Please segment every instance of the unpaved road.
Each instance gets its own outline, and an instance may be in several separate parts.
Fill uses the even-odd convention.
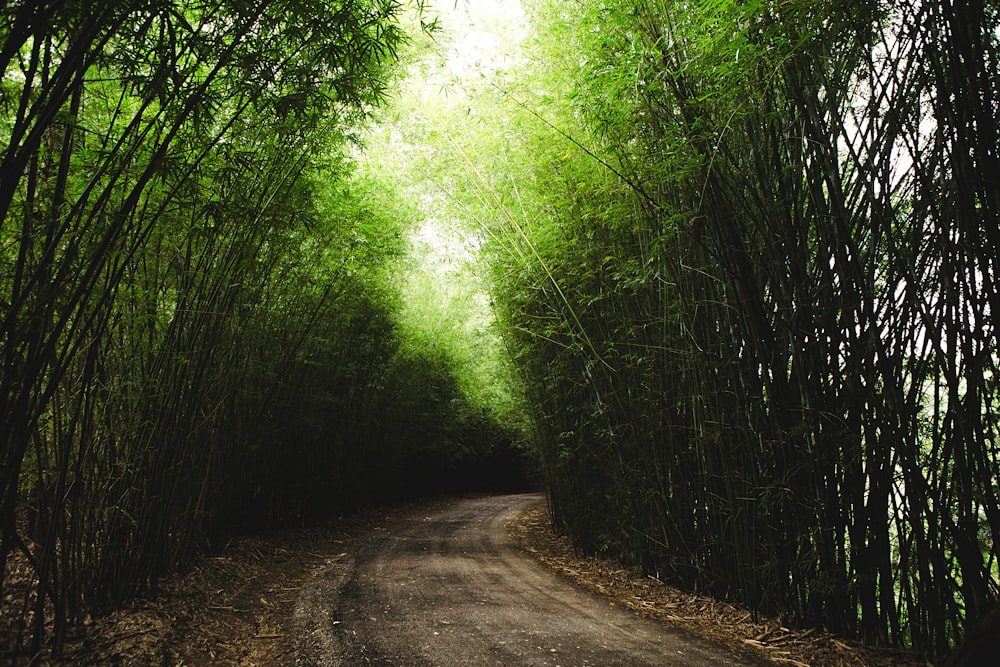
[[[295,663],[299,665],[341,665],[450,666],[481,665],[571,667],[593,666],[750,665],[724,649],[634,615],[550,573],[510,543],[504,525],[514,514],[541,498],[535,494],[457,500],[441,506],[432,513],[407,517],[372,536],[360,553],[330,558],[305,579],[293,613],[299,645]]]

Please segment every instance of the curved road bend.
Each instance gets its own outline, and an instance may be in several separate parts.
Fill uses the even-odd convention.
[[[306,579],[295,610],[296,637],[301,637],[297,665],[487,666],[609,667],[750,665],[727,650],[637,616],[567,582],[548,571],[514,546],[506,536],[505,523],[523,508],[540,500],[540,495],[532,494],[457,500],[430,515],[413,517],[376,532],[362,552],[353,557],[346,554]]]

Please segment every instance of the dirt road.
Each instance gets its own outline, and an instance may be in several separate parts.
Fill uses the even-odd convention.
[[[634,615],[570,584],[542,568],[510,543],[503,526],[514,514],[540,498],[533,494],[453,501],[428,514],[408,517],[373,535],[361,552],[333,557],[307,577],[297,598],[293,621],[299,641],[296,658],[297,665],[372,665],[421,666],[480,665],[574,667],[590,666],[749,665],[727,651]]]

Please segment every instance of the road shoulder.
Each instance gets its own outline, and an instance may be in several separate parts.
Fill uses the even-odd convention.
[[[893,649],[878,649],[839,639],[830,633],[808,629],[793,629],[779,619],[756,615],[739,606],[671,586],[642,572],[640,568],[627,566],[616,560],[580,554],[567,537],[558,535],[553,531],[546,504],[542,502],[527,508],[508,524],[508,533],[514,542],[552,571],[605,598],[612,604],[628,608],[637,613],[706,640],[724,645],[734,652],[764,665],[789,665],[822,667],[925,667],[924,661]]]

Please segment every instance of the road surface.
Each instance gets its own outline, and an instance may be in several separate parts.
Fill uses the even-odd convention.
[[[407,517],[383,530],[376,531],[359,553],[333,555],[307,578],[295,604],[296,637],[301,637],[295,664],[332,666],[387,665],[412,667],[481,665],[566,667],[750,665],[729,651],[636,615],[576,586],[548,571],[509,542],[504,523],[541,496],[530,494],[457,500],[429,514]]]

